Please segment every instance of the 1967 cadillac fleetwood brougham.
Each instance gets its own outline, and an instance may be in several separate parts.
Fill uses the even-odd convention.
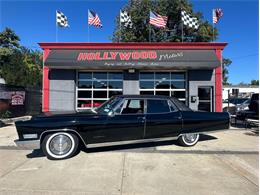
[[[33,149],[41,148],[49,159],[63,159],[68,158],[74,155],[78,149],[79,143],[81,143],[87,147],[92,147],[113,145],[170,140],[178,139],[179,143],[184,146],[193,146],[198,142],[200,133],[218,130],[229,129],[229,113],[197,112],[193,111],[183,104],[174,98],[162,96],[121,95],[113,97],[99,107],[90,111],[74,113],[60,114],[46,113],[43,115],[30,118],[32,120],[16,122],[16,126],[19,138],[20,139],[15,141],[18,146],[29,147]]]

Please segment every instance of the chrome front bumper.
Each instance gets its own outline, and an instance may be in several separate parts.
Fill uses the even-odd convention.
[[[40,149],[40,140],[28,140],[24,141],[16,140],[14,141],[16,145],[20,148],[27,149],[32,149],[30,150],[36,149]]]

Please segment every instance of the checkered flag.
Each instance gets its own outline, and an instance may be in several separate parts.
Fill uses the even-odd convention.
[[[198,19],[194,17],[192,17],[188,14],[187,13],[186,11],[181,11],[181,18],[183,22],[183,24],[190,27],[191,28],[193,28],[198,29],[199,25],[198,23]]]
[[[120,9],[120,23],[124,25],[123,26],[130,28],[132,28],[133,25],[130,15],[125,11],[122,12]]]
[[[67,18],[62,12],[58,11],[56,11],[56,24],[57,24],[61,27],[69,27],[68,23],[68,19]]]

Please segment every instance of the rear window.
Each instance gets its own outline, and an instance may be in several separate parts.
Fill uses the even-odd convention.
[[[170,112],[170,110],[169,105],[167,100],[147,100],[147,113],[161,113]]]

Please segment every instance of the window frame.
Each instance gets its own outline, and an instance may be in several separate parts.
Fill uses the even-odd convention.
[[[176,98],[180,101],[185,101],[186,106],[188,103],[187,93],[188,93],[187,87],[188,85],[187,76],[187,71],[140,71],[139,74],[139,90],[140,94],[143,92],[152,92],[154,93],[150,95],[156,95],[158,91],[159,92],[168,92],[170,97],[175,97],[173,96],[172,96],[172,92],[179,91],[184,92],[185,94],[184,98]],[[170,87],[165,89],[157,89],[155,85],[159,80],[160,79],[156,79],[156,73],[160,74],[161,73],[169,73],[170,75],[170,79],[165,79],[165,81],[169,81],[170,85]],[[145,89],[141,88],[141,82],[145,82],[145,81],[149,82],[153,82],[154,84],[153,88],[149,88]],[[172,83],[174,83],[175,82],[184,82],[184,87],[185,88],[181,89],[172,88]],[[141,76],[142,73],[148,73],[153,74],[153,78],[146,79],[142,79]],[[172,78],[175,73],[178,74],[182,74],[184,75],[184,79],[174,79]]]
[[[123,109],[123,106],[122,107],[120,113],[116,113],[114,109],[115,114],[116,115],[145,115],[146,113],[146,99],[142,98],[124,98],[122,102],[124,102],[121,104],[124,105],[125,101],[128,100],[126,101],[131,100],[143,100],[144,102],[144,108],[143,113],[122,113]],[[118,105],[117,107],[115,109],[117,109]]]
[[[115,107],[113,111],[116,113],[114,114],[117,115],[139,115],[156,114],[167,114],[177,112],[181,111],[180,110],[174,103],[169,97],[169,99],[159,98],[124,98],[120,103],[120,104]],[[122,114],[123,106],[122,107],[119,113],[115,112],[115,110],[118,109],[119,106],[123,105],[126,100],[144,100],[144,112],[142,113],[134,113]],[[169,108],[169,112],[165,112],[151,113],[147,113],[147,100],[162,100],[167,101],[168,106]],[[171,111],[170,104],[176,109],[173,111]]]
[[[99,101],[105,101],[101,103],[103,103],[110,98],[109,96],[110,92],[121,92],[121,94],[123,94],[123,72],[121,71],[115,71],[111,70],[107,71],[93,71],[81,70],[77,70],[76,73],[76,80],[75,99],[76,97],[75,105],[76,111],[89,110],[95,108],[94,106],[94,102]],[[107,84],[106,88],[94,88],[93,84],[96,79],[92,79],[95,77],[93,77],[94,73],[106,73],[106,78],[105,80]],[[122,88],[118,89],[109,88],[109,82],[112,81],[118,81],[122,82]],[[78,96],[78,92],[80,91],[90,91],[91,93],[91,97],[89,98],[79,98]],[[79,88],[79,82],[81,81],[89,81],[92,83],[91,88]],[[94,98],[94,92],[96,92],[97,91],[106,91],[106,98]],[[79,107],[78,104],[79,101],[90,101],[91,103],[91,107]],[[110,79],[109,77],[109,73],[120,73],[122,78],[122,79]],[[91,73],[91,79],[79,79],[79,74],[82,73]],[[103,78],[102,81],[104,80]]]
[[[170,100],[171,99],[156,98],[148,98],[147,100],[146,98],[146,110],[145,114],[167,114],[175,112],[178,112],[179,111],[176,105],[173,104]],[[160,100],[167,101],[168,109],[169,107],[169,112],[164,112],[152,113],[148,113],[147,110],[148,107],[147,106],[148,106],[147,101],[148,100]],[[174,108],[175,106],[176,110],[172,111],[171,111],[170,107],[169,102],[171,102]]]

